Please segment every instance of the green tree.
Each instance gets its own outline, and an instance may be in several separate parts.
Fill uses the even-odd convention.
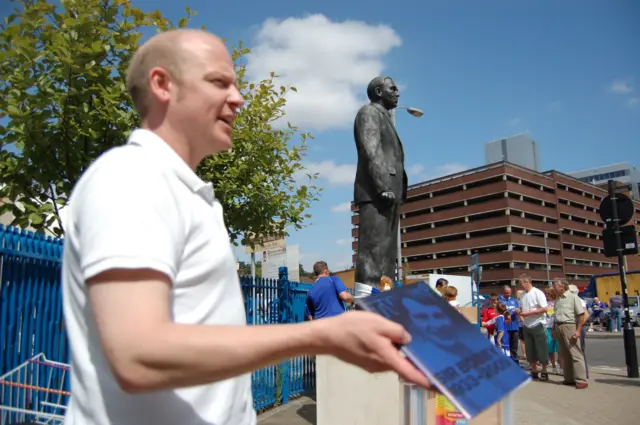
[[[15,217],[13,224],[63,234],[59,210],[67,204],[71,190],[87,167],[103,152],[112,147],[124,144],[130,131],[140,124],[125,87],[124,76],[131,57],[146,33],[186,26],[194,12],[186,8],[186,16],[173,24],[158,11],[147,13],[131,6],[130,0],[62,0],[62,7],[57,7],[45,0],[14,0],[16,8],[0,27],[0,118],[8,117],[8,122],[0,127],[0,181],[5,184],[0,189],[0,214],[11,212]],[[259,83],[246,81],[243,57],[251,52],[241,44],[232,48],[240,85],[247,104],[239,114],[234,132],[234,148],[228,153],[206,159],[197,171],[205,181],[212,181],[226,214],[225,218],[233,241],[247,233],[278,235],[286,234],[287,228],[301,228],[310,217],[306,211],[320,192],[312,183],[316,176],[310,176],[309,185],[298,185],[293,177],[303,171],[301,161],[305,154],[309,135],[294,128],[277,129],[272,126],[275,119],[282,118],[286,92],[296,88],[278,87],[274,73]],[[301,140],[291,143],[296,134]]]
[[[251,263],[249,262],[240,261],[240,265],[239,267],[238,274],[241,276],[251,276]],[[262,274],[262,262],[260,261],[256,261],[255,266],[256,278],[261,278]]]

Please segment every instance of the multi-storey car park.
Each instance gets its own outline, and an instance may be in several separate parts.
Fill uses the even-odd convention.
[[[580,287],[585,287],[593,274],[617,272],[617,259],[604,257],[603,252],[602,232],[605,226],[598,213],[600,202],[608,193],[603,189],[554,170],[541,173],[506,162],[500,162],[409,186],[407,202],[401,208],[402,251],[405,273],[410,275],[436,273],[460,275],[469,273],[470,256],[477,253],[483,270],[483,293],[495,290],[494,285],[516,284],[519,274],[526,273],[531,276],[535,284],[542,286],[550,279],[563,275]],[[358,222],[357,207],[352,206],[353,263],[357,252]],[[640,270],[640,256],[628,256],[628,270]],[[631,222],[640,230],[640,202],[634,202],[635,214]]]

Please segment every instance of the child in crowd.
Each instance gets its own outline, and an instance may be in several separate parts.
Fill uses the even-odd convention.
[[[380,287],[381,291],[388,291],[392,289],[393,285],[393,283],[391,279],[387,276],[382,276],[380,282]]]
[[[447,286],[444,293],[444,297],[449,303],[452,306],[459,310],[459,303],[455,300],[457,299],[458,291],[456,287],[452,286]]]
[[[497,317],[496,308],[498,302],[499,296],[495,293],[491,293],[489,298],[490,302],[489,306],[484,310],[482,320],[482,326],[486,327],[488,337],[490,341],[494,344],[496,343],[495,334],[495,318]]]
[[[552,288],[546,288],[544,292],[545,292],[548,307],[546,315],[546,325],[549,359],[553,373],[559,374],[559,370],[556,363],[556,357],[560,363],[560,357],[557,353],[559,352],[558,344],[556,340],[553,336],[553,329],[555,322],[554,304],[557,297],[556,291]]]
[[[496,344],[501,351],[507,356],[510,356],[510,348],[509,335],[507,330],[507,326],[511,321],[511,316],[505,303],[499,302],[496,307],[496,311],[497,315],[495,321],[495,329],[497,334],[496,339]]]

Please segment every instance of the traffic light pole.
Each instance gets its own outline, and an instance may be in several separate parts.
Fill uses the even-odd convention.
[[[620,277],[623,301],[624,314],[623,336],[628,378],[639,378],[638,359],[634,328],[633,328],[629,311],[626,277],[625,262],[620,234],[620,225],[618,215],[616,192],[616,186],[614,180],[608,180],[608,188],[613,210],[613,223],[615,235],[615,241],[617,252]]]

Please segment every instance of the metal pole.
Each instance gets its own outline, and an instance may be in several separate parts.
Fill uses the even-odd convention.
[[[547,234],[545,231],[544,235],[545,251],[545,257],[547,273],[547,282],[549,286],[551,285],[550,276],[550,268],[548,252]]]
[[[255,325],[257,316],[256,311],[257,307],[256,298],[256,280],[255,257],[255,252],[251,252],[251,265],[252,287],[252,324]]]
[[[398,221],[397,238],[397,267],[396,269],[397,281],[402,282],[403,276],[402,263],[401,228],[401,221],[400,216]],[[390,111],[392,124],[396,127],[396,107]]]
[[[631,323],[628,300],[626,277],[625,259],[622,250],[622,245],[620,233],[620,225],[618,215],[616,191],[616,187],[613,180],[609,180],[608,183],[609,194],[612,204],[614,234],[617,253],[623,301],[624,313],[624,317],[623,336],[628,378],[639,378],[638,361],[635,337],[635,333]]]

